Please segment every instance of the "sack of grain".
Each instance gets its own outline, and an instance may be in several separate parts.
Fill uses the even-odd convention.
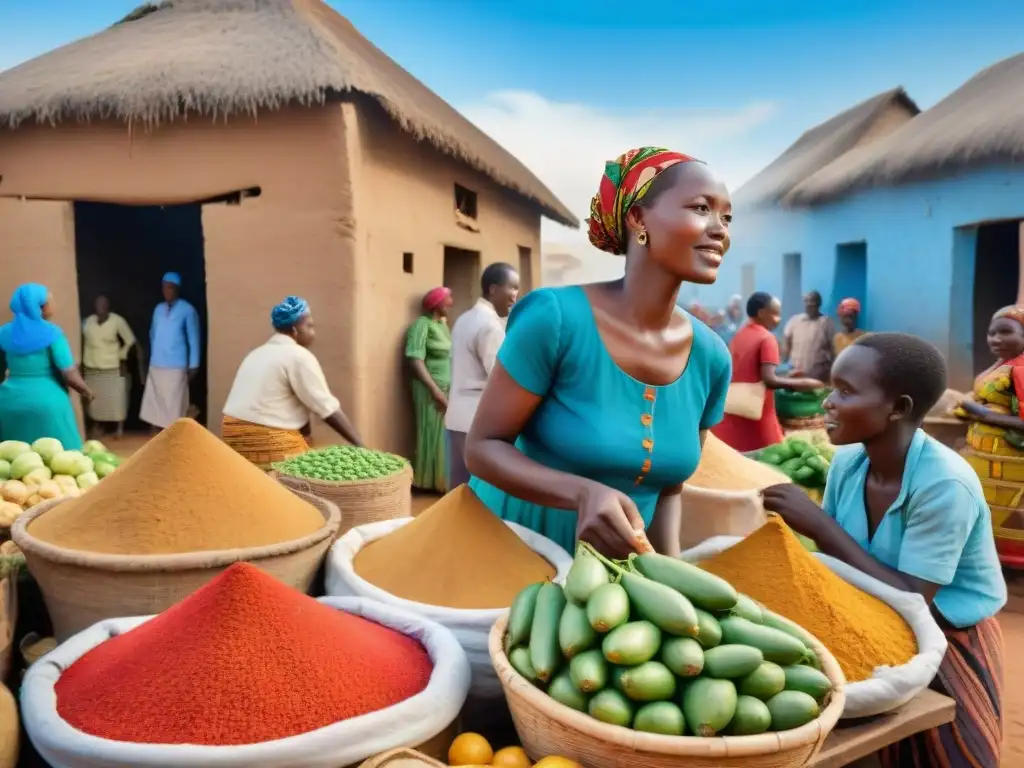
[[[781,483],[789,483],[790,479],[774,468],[749,458],[731,448],[710,432],[706,438],[699,465],[696,471],[682,487],[682,520],[680,530],[680,545],[683,550],[688,549],[714,536],[746,536],[764,524],[766,518],[759,492],[763,488]]]
[[[918,654],[905,664],[892,667],[879,667],[869,679],[845,685],[846,701],[842,719],[872,716],[892,711],[905,704],[930,685],[938,670],[947,649],[946,637],[935,621],[923,597],[917,594],[898,590],[832,557],[814,552],[815,557],[846,582],[890,605],[909,625],[917,640]],[[742,537],[720,536],[684,552],[681,557],[690,562],[698,563],[724,551],[741,541]]]
[[[497,618],[508,610],[509,605],[486,609],[463,609],[432,605],[401,598],[372,584],[357,573],[355,563],[357,555],[370,544],[413,522],[413,517],[367,524],[353,529],[336,541],[328,555],[326,569],[326,593],[332,596],[352,595],[367,598],[412,612],[443,625],[452,631],[466,652],[472,673],[471,697],[484,699],[502,697],[502,688],[496,676],[488,651],[488,635]],[[508,527],[531,549],[553,566],[554,580],[562,584],[572,564],[572,557],[559,546],[545,537],[517,524],[505,522]],[[484,567],[471,578],[487,579],[488,573]],[[477,555],[486,561],[487,552],[478,551]]]
[[[243,746],[160,745],[123,742],[96,737],[72,727],[57,712],[55,686],[63,671],[96,646],[153,618],[153,616],[104,620],[70,638],[27,671],[22,688],[22,710],[26,732],[42,758],[55,768],[176,768],[187,765],[227,768],[334,768],[357,764],[371,756],[398,747],[426,743],[452,726],[464,704],[470,681],[469,665],[464,652],[450,631],[435,622],[401,609],[358,598],[319,598],[319,602],[378,623],[419,639],[435,665],[426,689],[393,706],[292,737]]]

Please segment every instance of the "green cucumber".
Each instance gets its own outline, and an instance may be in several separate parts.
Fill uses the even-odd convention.
[[[734,717],[737,703],[737,693],[733,681],[701,677],[687,684],[682,699],[684,716],[689,728],[695,735],[703,737],[713,737],[722,732]]]
[[[811,634],[797,624],[765,608],[763,612],[763,625],[777,629],[787,633],[800,640],[804,643],[809,652],[805,662],[816,669],[821,670],[820,662],[813,650],[815,642]]]
[[[604,565],[584,548],[580,547],[567,576],[564,590],[567,598],[572,602],[583,607],[596,589],[610,581],[610,574]]]
[[[697,640],[684,637],[668,637],[663,640],[660,656],[662,662],[675,674],[682,678],[690,678],[699,676],[704,668],[704,651]]]
[[[756,624],[762,623],[763,619],[763,609],[757,602],[745,594],[739,593],[736,604],[729,613],[729,615],[742,617]]]
[[[676,678],[668,667],[657,661],[650,661],[636,666],[625,669],[618,681],[622,692],[633,701],[641,702],[664,701],[672,698],[676,692]]]
[[[627,666],[634,666],[650,660],[657,654],[661,643],[661,632],[657,626],[647,621],[638,621],[625,624],[615,629],[606,636],[602,643],[602,651],[606,660],[613,664]]]
[[[719,679],[735,679],[744,677],[757,669],[765,661],[762,651],[752,646],[735,644],[720,645],[705,652],[703,675]]]
[[[562,670],[552,681],[547,689],[548,696],[563,705],[580,712],[586,712],[588,700],[586,696],[578,690],[571,680],[568,671]]]
[[[652,553],[637,556],[631,559],[642,575],[675,590],[691,601],[694,606],[709,611],[729,610],[735,606],[737,599],[737,591],[725,580],[696,566],[679,559]]]
[[[538,679],[530,659],[530,654],[528,649],[520,646],[512,649],[508,655],[509,661],[515,670],[521,675],[532,683],[537,683]]]
[[[549,682],[557,671],[562,662],[561,652],[558,641],[560,619],[567,600],[560,585],[548,582],[543,585],[538,594],[529,638],[530,659],[538,678],[544,682]]]
[[[633,703],[620,692],[611,688],[606,688],[592,697],[588,704],[588,711],[591,716],[602,722],[627,728],[632,724],[635,710]]]
[[[633,723],[633,730],[638,731],[673,736],[682,736],[685,732],[685,720],[682,710],[676,704],[666,701],[647,703],[637,711]]]
[[[784,690],[774,696],[765,703],[771,715],[771,727],[773,731],[783,731],[797,728],[819,717],[820,711],[818,704],[812,696],[801,691]]]
[[[631,605],[641,617],[651,622],[669,634],[695,637],[699,631],[698,619],[693,605],[687,598],[672,588],[636,573],[624,572],[620,578],[620,583],[627,593]]]
[[[802,691],[811,696],[819,703],[832,691],[832,684],[828,677],[821,672],[808,666],[800,665],[791,665],[783,668],[785,676],[785,690]]]
[[[609,674],[608,664],[601,651],[596,649],[582,653],[574,658],[569,664],[569,672],[570,678],[575,686],[581,693],[590,694],[595,693],[607,686]]]
[[[537,597],[544,582],[539,582],[526,587],[515,597],[510,610],[506,640],[506,649],[524,644],[529,640],[535,609]]]
[[[786,678],[783,668],[775,663],[766,661],[748,675],[737,681],[738,692],[742,695],[749,696],[765,701],[785,689],[786,685]]]
[[[698,620],[698,634],[696,638],[698,642],[705,650],[716,646],[720,644],[722,637],[721,628],[717,619],[709,613],[699,608],[695,609]]]
[[[616,583],[608,583],[597,588],[587,601],[586,608],[588,620],[595,631],[601,633],[606,633],[627,622],[629,618],[630,610],[629,596],[621,585]]]
[[[559,627],[559,646],[564,656],[570,660],[578,654],[597,645],[597,635],[589,623],[585,608],[568,601],[561,616]]]
[[[772,720],[771,713],[765,703],[757,698],[745,695],[738,695],[737,700],[735,714],[727,729],[728,734],[737,736],[748,735],[754,735],[766,732],[771,726]]]
[[[720,623],[724,643],[749,645],[761,650],[765,660],[774,662],[783,666],[797,663],[806,658],[808,650],[802,642],[793,636],[775,628],[757,624],[738,616],[721,619]]]

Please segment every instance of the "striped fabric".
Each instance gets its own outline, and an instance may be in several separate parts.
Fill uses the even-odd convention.
[[[222,423],[222,439],[231,448],[264,471],[269,471],[274,463],[302,454],[309,450],[310,445],[298,430],[290,430],[268,427],[224,416]]]
[[[999,623],[992,617],[974,626],[963,630],[945,628],[949,648],[931,688],[956,700],[956,714],[953,722],[903,740],[879,753],[882,768],[999,768],[1002,738],[1003,639]]]
[[[128,394],[130,390],[130,379],[120,373],[119,369],[104,370],[84,368],[83,373],[84,380],[94,395],[94,400],[88,405],[88,415],[93,421],[119,423],[126,421],[128,408]]]

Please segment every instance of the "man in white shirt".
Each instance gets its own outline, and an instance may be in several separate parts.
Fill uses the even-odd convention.
[[[269,469],[273,463],[308,451],[311,413],[321,418],[348,442],[362,447],[360,435],[341,409],[338,399],[331,393],[318,360],[309,349],[315,338],[315,327],[308,303],[299,297],[290,296],[272,310],[271,317],[275,333],[266,343],[249,353],[240,365],[224,408],[222,435],[224,442],[262,469]]]
[[[452,351],[451,384],[445,420],[448,448],[448,471],[449,491],[471,479],[464,462],[464,444],[482,393],[495,362],[498,350],[505,336],[505,322],[519,294],[520,276],[510,264],[498,262],[490,265],[484,269],[481,279],[482,296],[473,307],[458,318],[452,329]]]

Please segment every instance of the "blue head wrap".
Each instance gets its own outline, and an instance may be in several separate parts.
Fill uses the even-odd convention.
[[[273,326],[276,330],[286,330],[292,327],[305,315],[310,311],[308,302],[297,296],[289,296],[271,310],[271,318]]]
[[[169,283],[180,287],[182,282],[180,274],[173,272],[168,272],[163,275],[162,280],[163,283]]]
[[[22,284],[14,293],[10,303],[10,309],[14,316],[12,321],[0,327],[0,346],[5,352],[20,355],[30,354],[49,347],[61,334],[59,327],[43,318],[42,307],[48,301],[49,291],[45,286],[34,283]]]

